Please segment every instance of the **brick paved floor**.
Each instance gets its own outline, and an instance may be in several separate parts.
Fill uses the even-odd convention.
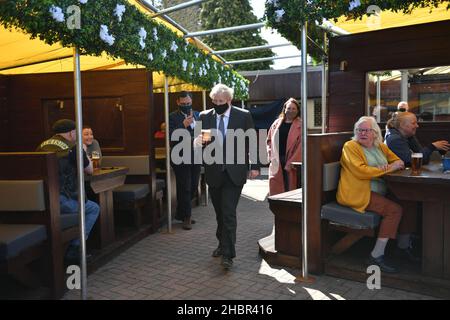
[[[295,276],[299,274],[301,270],[271,266],[259,257],[257,241],[271,233],[273,225],[273,216],[264,197],[267,193],[267,181],[261,180],[249,181],[245,187],[238,207],[237,254],[232,270],[225,272],[220,265],[220,258],[214,258],[210,255],[217,245],[215,237],[215,216],[211,202],[207,207],[201,206],[194,209],[193,216],[197,222],[190,231],[183,230],[180,223],[173,223],[173,234],[165,234],[165,229],[144,239],[100,268],[88,277],[88,299],[198,299],[202,300],[223,299],[246,300],[250,299],[263,300],[344,299],[432,299],[431,297],[384,287],[379,290],[368,290],[365,284],[326,276],[316,276],[314,284],[308,285],[294,283]],[[63,299],[79,299],[79,291],[74,290],[67,293]]]

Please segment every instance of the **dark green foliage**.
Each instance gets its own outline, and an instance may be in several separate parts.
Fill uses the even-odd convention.
[[[90,0],[85,4],[81,4],[76,0],[5,0],[0,6],[0,23],[7,28],[17,28],[28,34],[33,38],[38,38],[49,44],[59,42],[66,47],[78,47],[82,53],[97,56],[104,52],[112,57],[122,59],[131,64],[142,65],[151,70],[164,72],[167,76],[176,77],[182,80],[208,89],[218,82],[224,83],[234,88],[236,98],[244,98],[248,96],[248,81],[235,72],[217,62],[200,50],[185,41],[166,27],[157,23],[124,0]],[[67,18],[66,9],[72,5],[78,5],[81,9],[81,29],[68,29],[66,22],[57,22],[52,16],[49,10],[52,5],[60,7]],[[101,25],[107,25],[110,34],[115,37],[115,43],[110,46],[99,37]],[[117,4],[125,5],[126,10],[120,23],[113,13]],[[144,50],[139,43],[139,31],[141,27],[145,28],[147,34]],[[153,39],[153,29],[157,30],[158,40]],[[178,47],[176,51],[170,50],[174,43]],[[187,62],[187,69],[183,70],[183,61]],[[166,57],[162,56],[164,51],[168,53]],[[153,56],[153,60],[149,59],[150,52]]]

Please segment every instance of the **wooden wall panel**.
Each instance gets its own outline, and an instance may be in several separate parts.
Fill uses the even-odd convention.
[[[8,149],[8,144],[9,138],[8,140],[9,132],[8,128],[9,126],[8,119],[7,94],[8,90],[7,89],[8,80],[6,76],[0,75],[0,151],[4,151]]]
[[[33,151],[40,142],[48,137],[45,128],[45,117],[42,106],[42,101],[48,99],[73,99],[73,73],[54,73],[50,74],[42,74],[9,76],[9,99],[8,106],[11,142],[9,149],[13,151]],[[149,146],[150,124],[147,115],[149,111],[149,101],[150,90],[146,70],[121,70],[119,71],[82,72],[82,94],[84,98],[109,97],[121,97],[123,104],[123,138],[124,150],[106,150],[105,154],[148,154]],[[108,122],[103,125],[108,126]]]
[[[365,114],[366,97],[365,92],[365,72],[372,71],[446,65],[450,65],[450,20],[440,22],[383,30],[351,35],[330,38],[329,70],[328,132],[334,132],[352,130],[353,125],[359,117]],[[348,62],[347,71],[339,71],[339,63],[344,60]],[[450,130],[449,126],[443,130]]]
[[[256,76],[245,76],[250,82],[250,101],[268,101],[292,97],[301,97],[301,73],[289,73],[285,74],[264,75]],[[314,71],[316,72],[308,72],[308,97],[321,97],[321,72]]]

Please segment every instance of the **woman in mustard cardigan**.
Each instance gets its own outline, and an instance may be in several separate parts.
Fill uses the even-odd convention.
[[[350,207],[362,214],[367,210],[383,216],[375,246],[368,259],[368,265],[378,265],[383,272],[398,272],[396,268],[386,263],[384,256],[384,250],[389,239],[395,239],[402,216],[402,207],[395,202],[385,197],[387,190],[385,182],[381,177],[388,172],[403,169],[405,164],[382,142],[381,130],[373,117],[362,117],[354,124],[354,138],[344,144],[341,159],[341,171],[337,194],[337,200],[339,204]]]

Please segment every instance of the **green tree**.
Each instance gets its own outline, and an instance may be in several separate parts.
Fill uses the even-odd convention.
[[[199,17],[201,8],[200,4],[192,6],[168,14],[172,19],[190,32],[200,31],[201,29],[200,19]],[[164,8],[169,8],[182,3],[186,3],[186,0],[161,0],[162,6]]]
[[[202,9],[200,15],[202,29],[207,30],[251,24],[259,22],[257,18],[253,13],[248,0],[224,0],[220,1],[209,1],[202,4]],[[233,49],[253,46],[266,45],[267,41],[260,36],[258,29],[233,32],[222,33],[203,37],[202,40],[215,50]],[[274,56],[273,52],[269,49],[246,52],[225,54],[223,56],[227,61],[269,57]],[[265,61],[263,62],[239,64],[234,65],[234,70],[261,70],[270,69],[271,61]]]

